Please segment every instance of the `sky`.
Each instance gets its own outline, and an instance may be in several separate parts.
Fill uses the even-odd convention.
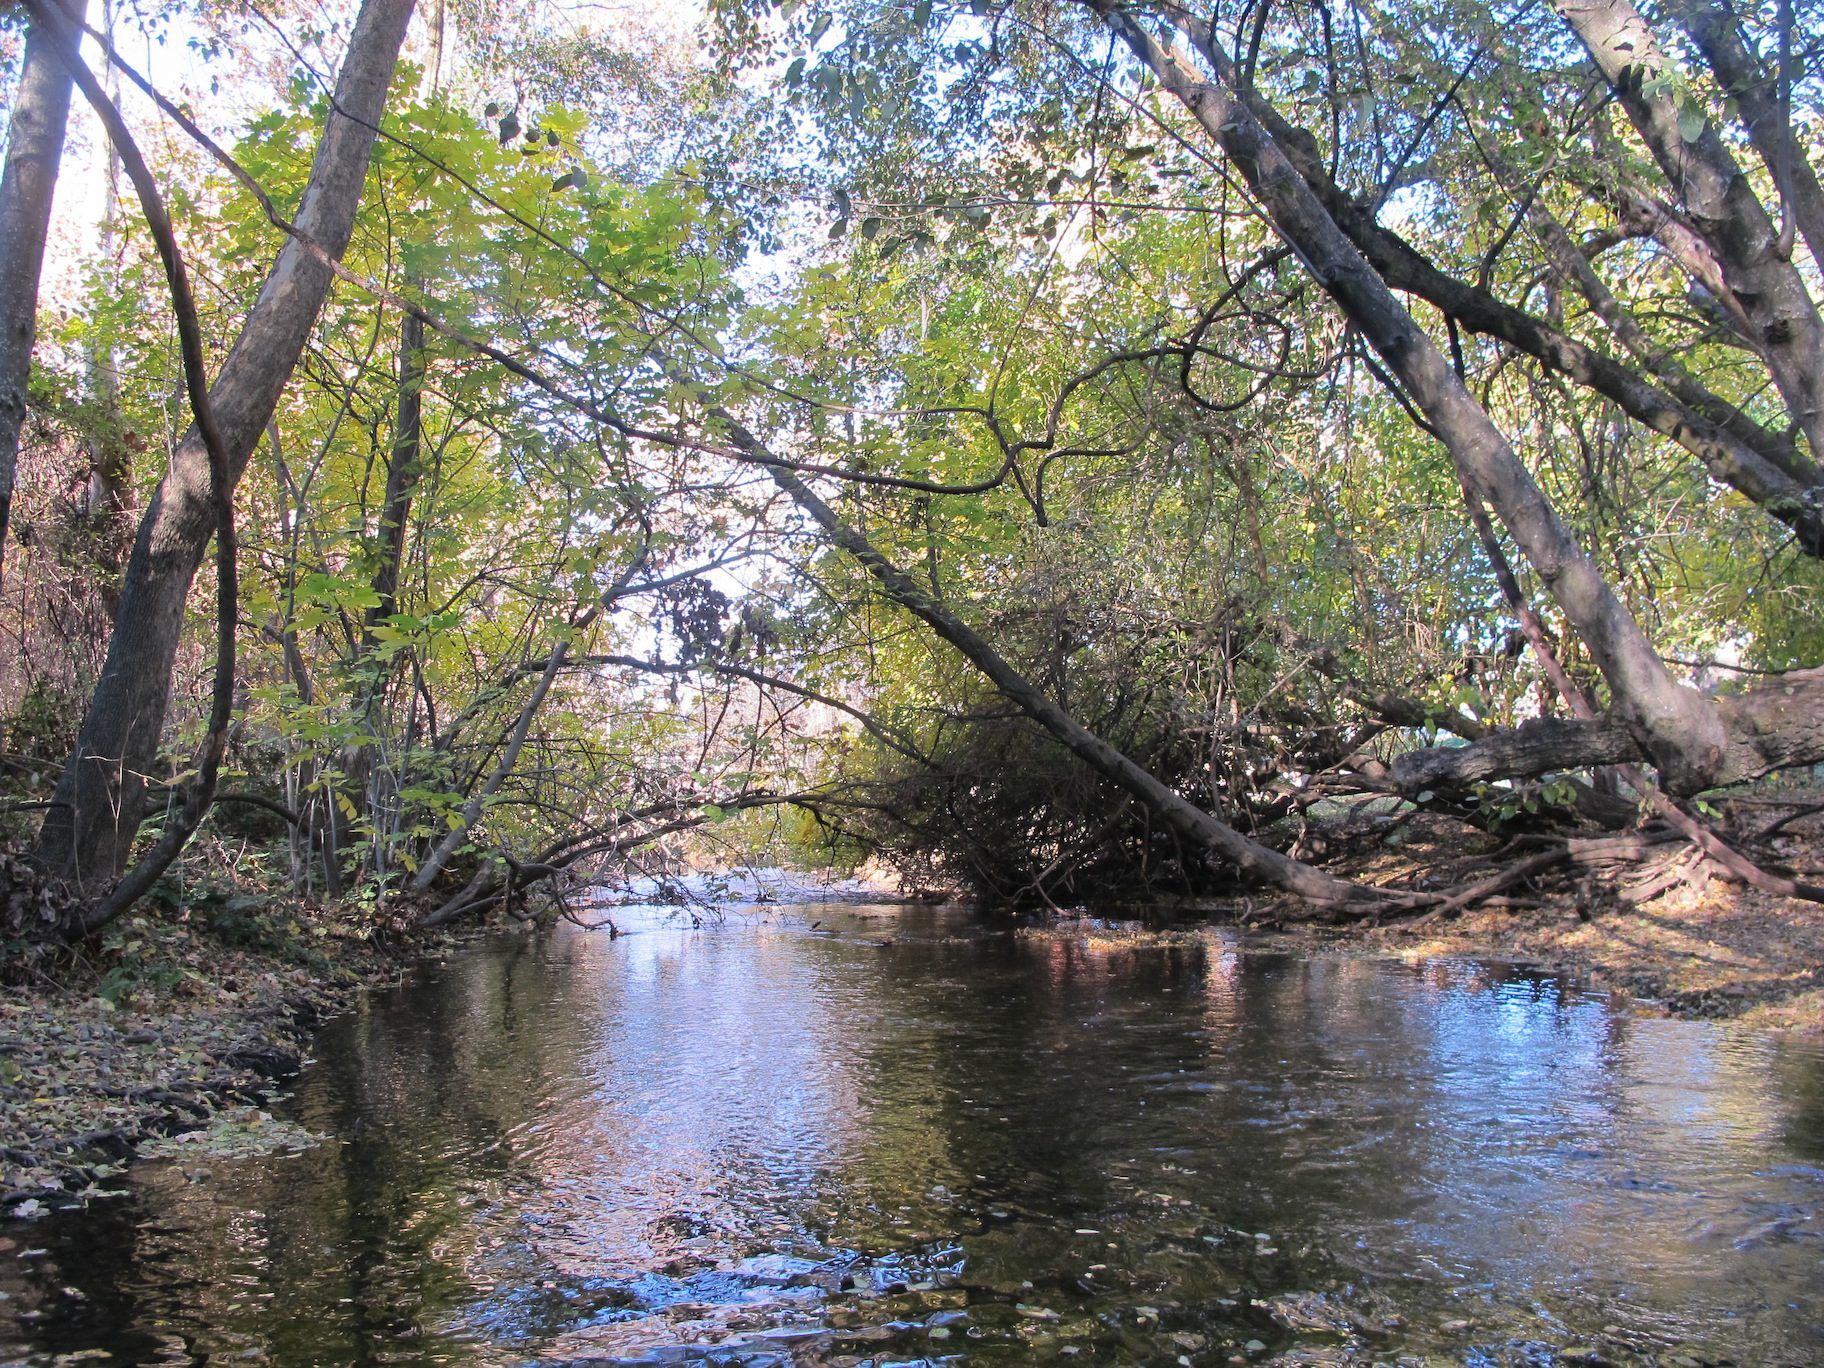
[[[283,99],[283,82],[294,68],[289,54],[267,26],[251,21],[223,54],[210,56],[201,49],[208,29],[188,14],[176,16],[160,37],[147,33],[130,13],[115,23],[114,41],[122,57],[172,100],[186,107],[210,136],[231,147],[248,121]],[[99,121],[77,93],[59,181],[41,293],[41,307],[70,309],[78,302],[85,274],[101,248],[108,178],[105,140]],[[701,25],[708,11],[703,0],[642,0],[633,4],[536,2],[537,22],[572,31],[684,37]],[[128,84],[119,101],[146,157],[156,171],[176,158],[191,159],[201,155],[177,126],[161,116],[151,102]],[[406,58],[428,67],[432,52],[430,2],[423,0],[407,42]],[[332,77],[340,53],[331,45],[311,45],[303,49],[315,70]],[[324,17],[352,15],[352,5],[332,0],[305,0],[311,11]],[[98,74],[105,68],[101,46],[91,38],[84,45],[85,61]],[[130,186],[121,181],[126,213],[138,213]],[[91,1],[90,23],[99,28],[103,22],[100,5]],[[238,4],[229,12],[251,16],[257,11]]]

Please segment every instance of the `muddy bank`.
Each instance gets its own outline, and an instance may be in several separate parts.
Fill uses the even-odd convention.
[[[1591,907],[1575,893],[1548,898],[1540,908],[1480,910],[1453,921],[1420,927],[1390,926],[1340,934],[1311,931],[1287,932],[1282,939],[1328,952],[1388,953],[1413,958],[1458,955],[1526,961],[1582,982],[1619,989],[1675,1016],[1741,1020],[1745,1025],[1824,1035],[1824,907],[1770,897],[1713,882],[1705,889],[1688,888],[1639,905],[1614,904]]]
[[[408,958],[426,947],[381,946],[365,927],[318,912],[306,919],[250,900],[232,900],[206,913],[174,922],[145,915],[126,919],[102,940],[32,978],[8,984],[0,1004],[0,1212],[30,1216],[49,1203],[92,1193],[116,1173],[144,1140],[204,1128],[225,1110],[259,1104],[303,1065],[308,1038],[322,1020],[347,1008],[360,988],[397,979]]]
[[[1325,948],[1421,957],[1449,954],[1524,960],[1588,983],[1623,990],[1669,1013],[1686,1017],[1741,1020],[1749,1025],[1808,1033],[1824,1033],[1824,905],[1766,894],[1746,887],[1685,843],[1674,843],[1648,864],[1596,872],[1564,872],[1513,892],[1505,905],[1486,905],[1452,918],[1356,929],[1339,937],[1319,931],[1296,933],[1288,938]],[[1811,879],[1824,863],[1824,813],[1814,809],[1820,794],[1809,792],[1778,799],[1736,799],[1723,805],[1729,828],[1751,833],[1780,821],[1779,834],[1755,847],[1784,867]],[[1464,843],[1445,829],[1418,828],[1408,842],[1372,857],[1371,865],[1415,864],[1436,874],[1458,869]]]
[[[1279,921],[1261,904],[1232,908],[1202,926],[1148,927],[1139,922],[1065,917],[1020,930],[1022,936],[1067,938],[1115,949],[1237,942],[1253,949],[1325,956],[1387,957],[1416,961],[1448,957],[1508,962],[1558,974],[1574,986],[1605,987],[1631,995],[1643,1010],[1691,1019],[1736,1020],[1753,1027],[1824,1036],[1824,917],[1807,906],[1766,906],[1758,896],[1711,892],[1689,902],[1678,898],[1584,918],[1571,897],[1538,908],[1481,910],[1450,922],[1338,928]]]
[[[1671,845],[1649,866],[1594,872],[1556,871],[1487,904],[1446,918],[1390,918],[1385,924],[1323,925],[1312,923],[1304,909],[1282,900],[1186,901],[1169,908],[1172,927],[1146,930],[1139,924],[1054,922],[1038,934],[1091,935],[1157,942],[1210,933],[1202,928],[1240,928],[1257,947],[1330,955],[1387,955],[1408,959],[1456,956],[1518,962],[1560,974],[1575,983],[1612,988],[1638,997],[1645,1008],[1683,1017],[1741,1021],[1750,1026],[1824,1035],[1824,905],[1745,889],[1686,846]],[[1501,856],[1501,842],[1448,822],[1420,820],[1388,824],[1386,835],[1362,835],[1332,867],[1377,884],[1447,889],[1485,875]],[[1811,877],[1824,863],[1824,812],[1813,812],[1783,827],[1777,846],[1782,863]],[[1794,809],[1784,802],[1769,807],[1762,820]]]

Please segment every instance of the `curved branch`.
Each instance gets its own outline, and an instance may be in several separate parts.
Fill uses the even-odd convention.
[[[206,732],[198,750],[195,779],[184,786],[178,809],[155,846],[122,876],[105,898],[82,913],[75,930],[88,935],[126,910],[152,887],[194,834],[214,799],[232,716],[236,651],[238,584],[230,456],[211,400],[200,320],[187,269],[157,183],[115,105],[79,56],[77,30],[50,0],[25,0],[35,22],[58,37],[57,53],[100,119],[135,190],[164,267],[180,339],[180,351],[187,398],[208,459],[217,551],[217,624],[211,710]]]

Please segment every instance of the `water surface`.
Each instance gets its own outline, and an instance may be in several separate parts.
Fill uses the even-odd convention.
[[[1208,946],[1141,949],[991,935],[959,913],[825,907],[733,915],[617,914],[632,935],[561,932],[470,947],[330,1026],[283,1112],[328,1139],[296,1156],[142,1164],[127,1196],[7,1232],[43,1255],[0,1258],[0,1363],[105,1351],[115,1363],[426,1364],[664,1363],[825,1364],[1627,1363],[1824,1365],[1824,1052],[1728,1028],[1636,1017],[1623,1003],[1504,967],[1294,958]]]

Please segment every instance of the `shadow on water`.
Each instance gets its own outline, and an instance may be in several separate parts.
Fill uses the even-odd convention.
[[[621,939],[571,931],[471,948],[326,1029],[286,1111],[327,1141],[293,1156],[144,1164],[122,1197],[8,1232],[31,1257],[0,1255],[0,1362],[106,1352],[115,1363],[460,1364],[721,1362],[747,1364],[1389,1362],[1824,1363],[1824,1053],[1742,1032],[1631,1016],[1622,1006],[1507,967],[1295,959],[1208,946],[1133,948],[993,935],[953,912],[794,908],[707,925],[627,913]]]

